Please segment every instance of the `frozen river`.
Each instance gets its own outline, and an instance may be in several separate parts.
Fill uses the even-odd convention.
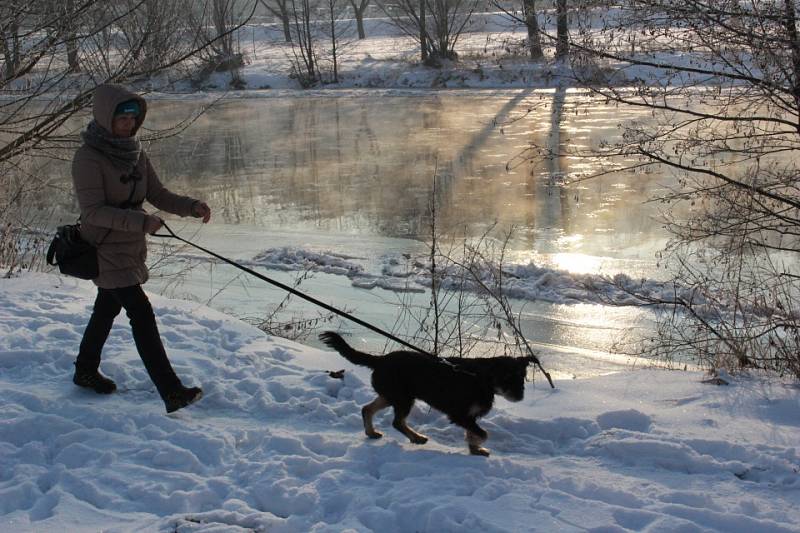
[[[579,376],[613,371],[630,361],[611,354],[612,345],[630,328],[650,327],[650,313],[631,307],[611,307],[580,291],[583,275],[624,273],[634,278],[659,279],[655,256],[667,241],[654,205],[645,202],[672,179],[655,173],[617,173],[566,187],[565,181],[595,169],[593,160],[566,155],[567,151],[617,140],[619,123],[645,118],[641,111],[622,109],[593,101],[577,91],[471,91],[467,92],[381,93],[229,99],[217,103],[181,133],[152,144],[148,150],[164,181],[172,190],[205,199],[214,209],[213,223],[201,228],[196,222],[176,221],[174,229],[222,254],[245,262],[290,285],[310,269],[298,289],[384,328],[405,334],[411,326],[401,318],[403,307],[426,308],[431,295],[417,277],[396,274],[427,253],[434,202],[437,228],[444,235],[478,237],[494,226],[497,237],[514,228],[505,262],[522,268],[515,306],[522,313],[524,330],[548,366],[562,374]],[[206,261],[197,251],[182,250],[178,267],[194,267],[179,276],[154,277],[147,289],[201,301],[241,317],[258,318],[271,313],[284,295],[260,281],[241,276],[232,268]],[[148,115],[149,127],[170,127],[198,108],[198,101],[154,100]],[[320,327],[349,330],[370,349],[382,350],[382,342],[369,331],[338,320]],[[295,299],[279,311],[281,320],[317,318],[317,311]],[[562,154],[551,158],[530,151],[531,145]],[[153,272],[175,272],[175,266]]]

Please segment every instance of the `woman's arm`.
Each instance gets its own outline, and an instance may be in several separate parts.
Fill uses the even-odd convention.
[[[168,190],[161,182],[147,155],[143,151],[141,156],[145,158],[147,181],[147,190],[146,197],[147,201],[157,208],[163,211],[181,216],[194,216],[192,208],[197,200],[189,197],[175,194]]]

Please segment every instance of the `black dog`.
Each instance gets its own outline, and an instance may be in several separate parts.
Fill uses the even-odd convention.
[[[523,400],[525,379],[528,365],[533,362],[532,358],[499,357],[466,359],[462,358],[441,359],[412,351],[395,351],[380,357],[355,350],[339,335],[333,332],[323,332],[319,337],[324,343],[337,351],[351,363],[371,368],[373,372],[371,380],[373,388],[379,396],[361,409],[366,436],[376,439],[382,437],[381,433],[375,430],[372,421],[374,414],[390,405],[394,410],[393,427],[405,435],[414,444],[425,444],[428,438],[416,432],[407,425],[406,420],[416,399],[420,399],[448,416],[451,422],[466,429],[466,439],[471,454],[489,456],[489,451],[480,445],[488,438],[487,432],[478,425],[476,420],[489,412],[493,405],[495,392],[514,402]]]

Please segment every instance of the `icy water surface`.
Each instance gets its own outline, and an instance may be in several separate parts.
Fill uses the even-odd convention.
[[[591,169],[593,162],[567,157],[525,159],[521,154],[532,144],[563,151],[569,148],[592,146],[618,137],[617,124],[643,116],[639,110],[620,110],[577,94],[527,91],[486,92],[472,91],[401,96],[369,95],[247,99],[228,100],[217,105],[180,135],[155,144],[151,150],[161,172],[173,187],[201,196],[216,206],[217,221],[275,229],[423,239],[430,233],[430,199],[435,198],[437,224],[442,231],[479,235],[496,221],[504,231],[510,224],[517,228],[512,247],[521,254],[555,254],[545,259],[560,268],[584,272],[612,267],[603,257],[650,260],[663,243],[664,235],[659,225],[652,222],[653,208],[642,204],[663,184],[663,175],[617,174],[569,188],[560,187],[564,180]],[[181,119],[192,104],[156,101],[150,115],[161,127]]]
[[[506,256],[509,263],[531,267],[520,271],[521,288],[514,306],[522,312],[523,328],[549,365],[563,375],[589,375],[616,370],[627,361],[608,352],[628,327],[648,327],[649,313],[629,307],[610,307],[580,290],[581,275],[625,273],[633,277],[658,278],[654,257],[667,238],[647,200],[670,180],[664,175],[621,173],[565,187],[564,180],[592,170],[592,161],[567,156],[526,158],[525,151],[535,144],[562,153],[567,147],[586,147],[617,139],[619,123],[643,118],[639,111],[619,109],[571,92],[497,91],[446,92],[438,93],[347,93],[338,95],[228,99],[218,103],[180,134],[154,143],[148,150],[164,181],[173,190],[204,199],[214,208],[213,223],[196,233],[197,223],[176,224],[181,233],[231,257],[242,260],[285,283],[292,283],[308,268],[314,269],[299,289],[382,327],[403,333],[410,325],[399,318],[404,304],[424,309],[431,300],[425,284],[412,275],[386,275],[409,269],[414,257],[426,255],[434,205],[436,225],[443,234],[477,237],[493,228],[496,237],[514,228]],[[198,299],[242,317],[263,317],[283,300],[281,292],[219,264],[207,263],[197,251],[183,250],[181,266],[196,266],[179,278],[152,279],[148,289]],[[197,101],[152,101],[147,125],[161,127],[173,125],[199,106]],[[337,321],[320,326],[352,331],[367,349],[383,350],[381,339],[357,326]],[[317,310],[295,299],[281,311],[281,318],[301,320],[318,316]]]

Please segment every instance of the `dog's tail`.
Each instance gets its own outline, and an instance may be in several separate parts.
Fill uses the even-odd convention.
[[[365,353],[354,349],[338,334],[334,332],[328,331],[320,334],[319,338],[323,343],[337,351],[351,363],[372,368],[374,369],[382,358],[381,357]]]

